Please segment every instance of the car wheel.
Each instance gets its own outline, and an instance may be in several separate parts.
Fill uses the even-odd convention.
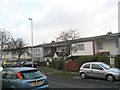
[[[108,75],[107,78],[107,80],[111,82],[115,80],[114,76],[112,75]]]
[[[86,74],[85,73],[81,73],[80,76],[83,80],[84,79],[86,78]]]

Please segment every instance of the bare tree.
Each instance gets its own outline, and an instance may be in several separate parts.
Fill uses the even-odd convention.
[[[20,60],[21,55],[26,51],[24,48],[25,44],[26,45],[22,38],[19,38],[15,40],[14,41],[13,37],[9,43],[9,50],[10,48],[14,50],[16,51],[14,52],[16,52],[18,56],[18,60]]]
[[[3,29],[1,29],[0,34],[0,49],[1,47],[0,51],[1,55],[0,54],[2,60],[2,53],[3,49],[5,49],[7,47],[9,40],[10,42],[11,36],[10,32],[7,31]]]
[[[57,41],[62,41],[63,42],[62,47],[62,49],[66,49],[64,50],[65,52],[62,57],[63,57],[64,60],[64,57],[70,54],[71,43],[70,40],[72,40],[80,38],[79,33],[75,30],[70,30],[68,31],[64,31],[59,35],[61,36],[57,37]],[[59,54],[60,56],[60,53]]]
[[[75,30],[70,30],[68,31],[64,31],[59,35],[61,36],[57,37],[57,41],[64,41],[77,39],[80,37],[78,32]]]

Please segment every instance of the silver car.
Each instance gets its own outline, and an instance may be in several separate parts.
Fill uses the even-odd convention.
[[[107,80],[112,82],[112,81],[116,80],[120,80],[120,69],[116,68],[112,68],[108,65],[104,63],[100,62],[87,62],[89,63],[85,63],[81,66],[79,71],[80,75],[81,78],[84,79],[87,77],[91,77],[102,78],[108,79]]]

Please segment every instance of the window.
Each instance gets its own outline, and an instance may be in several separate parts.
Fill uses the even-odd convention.
[[[114,61],[114,59],[116,58],[110,58],[110,64],[114,64],[115,59]]]
[[[96,64],[92,64],[92,69],[104,70],[100,67],[100,66]]]
[[[5,75],[6,79],[12,79],[13,77],[13,71],[7,71],[6,76]]]
[[[6,72],[4,69],[1,73],[2,74],[2,78],[5,78]]]
[[[87,64],[82,67],[84,68],[90,68],[90,64]]]
[[[98,43],[97,46],[98,44],[98,48],[99,50],[103,49],[103,43]]]
[[[22,72],[22,73],[24,77],[24,79],[34,79],[39,78],[44,75],[40,72],[41,71],[35,70],[31,71],[26,71]]]
[[[56,48],[56,52],[61,52],[66,50],[66,49],[65,45],[64,47],[58,47]]]
[[[2,78],[10,79],[14,79],[17,78],[13,71],[9,70],[8,71],[4,70],[3,72],[2,70]]]
[[[84,50],[84,44],[79,44],[78,46],[78,50]]]

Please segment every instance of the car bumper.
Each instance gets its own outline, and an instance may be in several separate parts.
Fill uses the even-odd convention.
[[[38,90],[42,89],[47,90],[49,87],[49,85],[45,85],[43,86],[42,86],[30,89],[28,90]]]
[[[120,75],[118,75],[114,78],[117,80],[120,80]]]

